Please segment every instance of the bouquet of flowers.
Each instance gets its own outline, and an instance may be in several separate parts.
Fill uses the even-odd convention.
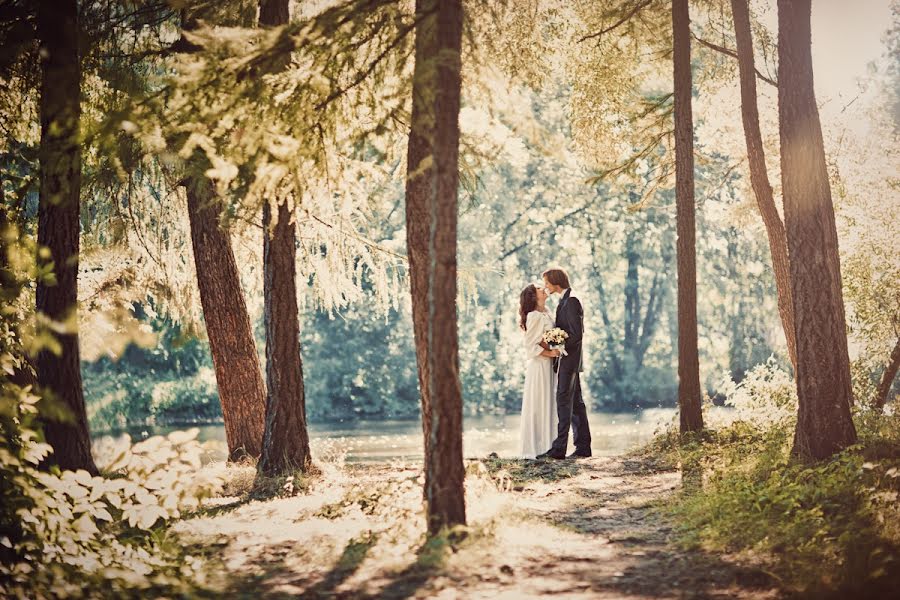
[[[544,332],[542,336],[543,341],[548,344],[551,348],[558,349],[564,347],[565,340],[569,337],[565,331],[559,328],[554,328]]]

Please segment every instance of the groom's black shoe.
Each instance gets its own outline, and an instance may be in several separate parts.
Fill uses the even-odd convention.
[[[577,449],[571,454],[566,457],[568,459],[587,458],[592,456],[590,448],[581,450]]]
[[[544,453],[537,456],[536,458],[545,460],[550,459],[561,460],[565,458],[564,452],[558,451],[552,448]]]

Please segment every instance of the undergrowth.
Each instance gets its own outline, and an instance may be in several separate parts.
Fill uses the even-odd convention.
[[[642,451],[682,470],[685,483],[682,492],[668,508],[675,519],[679,543],[690,549],[733,553],[766,566],[781,582],[785,592],[807,597],[843,597],[862,593],[867,597],[886,597],[900,588],[900,417],[860,411],[855,417],[860,442],[827,461],[811,464],[802,463],[790,455],[794,424],[791,419],[765,422],[738,421],[726,427],[681,439],[674,431],[659,436]]]

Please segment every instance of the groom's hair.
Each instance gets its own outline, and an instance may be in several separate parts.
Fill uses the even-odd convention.
[[[549,283],[560,287],[564,289],[567,289],[571,287],[566,271],[560,268],[554,268],[546,270],[542,275]]]

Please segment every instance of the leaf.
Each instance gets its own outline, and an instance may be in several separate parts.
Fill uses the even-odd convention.
[[[92,479],[91,475],[87,471],[82,469],[75,470],[74,478],[75,480],[85,486],[90,486]]]
[[[102,520],[110,522],[113,521],[113,517],[105,508],[99,507],[101,508],[95,508],[92,512],[92,516],[96,519]]]
[[[98,534],[99,530],[90,515],[84,514],[73,524],[75,529],[84,536],[92,536]]]
[[[179,431],[174,431],[167,436],[170,442],[175,445],[180,445],[197,438],[199,432],[198,428],[194,427],[187,430]]]
[[[143,506],[139,518],[139,526],[143,529],[150,529],[157,520],[159,518],[165,518],[165,513],[159,506]]]
[[[108,502],[114,507],[118,509],[122,509],[122,502],[121,497],[117,494],[113,492],[106,492],[105,496]]]

